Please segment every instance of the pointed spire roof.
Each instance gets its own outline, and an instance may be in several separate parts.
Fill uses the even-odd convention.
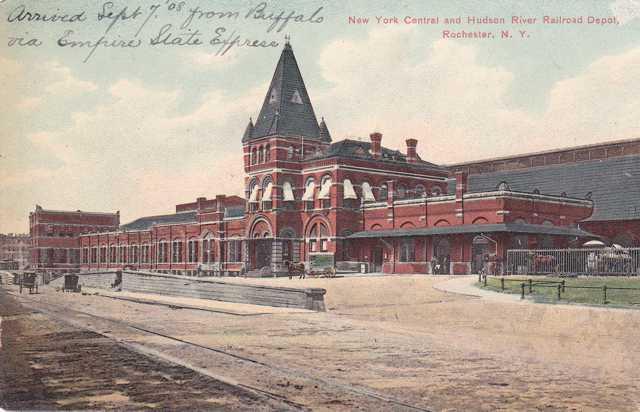
[[[320,130],[320,140],[328,142],[331,142],[331,136],[327,126],[325,122],[324,117],[322,117],[321,122],[319,126]]]
[[[254,126],[252,119],[251,117],[250,120],[245,130],[242,140],[242,142],[245,142],[251,139],[253,134]]]
[[[283,49],[261,109],[250,139],[254,139],[270,135],[291,136],[303,136],[307,138],[320,139],[321,131],[291,46],[287,39]]]

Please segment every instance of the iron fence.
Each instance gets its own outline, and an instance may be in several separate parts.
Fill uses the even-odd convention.
[[[635,276],[640,275],[640,248],[620,248],[606,247],[608,248],[572,249],[526,249],[508,250],[505,273],[511,275],[540,274],[597,275],[618,275]]]

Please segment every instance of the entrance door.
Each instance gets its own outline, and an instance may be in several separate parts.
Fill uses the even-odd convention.
[[[271,263],[272,243],[272,239],[254,239],[255,245],[255,250],[254,254],[255,258],[255,269],[261,269],[264,267],[269,267]]]
[[[480,273],[485,267],[485,260],[488,256],[490,252],[489,246],[489,241],[483,237],[478,236],[473,239],[472,246],[472,273]]]
[[[372,264],[371,271],[374,272],[382,272],[383,256],[383,250],[381,247],[377,247],[373,249],[372,254]]]

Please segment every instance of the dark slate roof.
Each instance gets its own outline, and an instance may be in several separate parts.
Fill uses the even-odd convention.
[[[370,152],[371,146],[370,141],[363,141],[346,139],[341,141],[331,144],[326,154],[327,157],[331,157],[335,156],[344,157],[366,159],[374,159]],[[383,147],[382,148],[382,157],[381,161],[386,161],[406,163],[406,155],[398,150],[393,150]],[[442,171],[446,171],[447,169],[438,165],[419,159],[415,164],[416,166],[425,167]]]
[[[467,225],[453,226],[442,226],[414,229],[399,229],[356,232],[348,237],[351,238],[372,238],[395,237],[408,237],[437,235],[487,233],[505,232],[514,233],[569,236],[573,237],[598,238],[598,236],[577,228],[569,227],[539,225],[535,224],[506,223],[500,224]]]
[[[147,230],[155,225],[178,224],[196,222],[196,211],[191,211],[189,212],[185,212],[167,215],[152,216],[139,218],[131,222],[120,227],[121,230]]]
[[[500,182],[505,181],[512,190],[532,193],[537,188],[542,194],[559,195],[565,192],[569,197],[584,198],[591,192],[591,198],[594,202],[594,213],[587,221],[623,220],[640,218],[640,156],[626,156],[599,160],[587,161],[576,163],[556,165],[509,171],[505,171],[470,175],[468,180],[469,192],[478,192],[494,190]],[[456,182],[451,182],[453,189]]]
[[[287,41],[283,49],[260,112],[252,132],[242,140],[245,141],[271,135],[290,136],[303,136],[307,138],[320,139],[321,131],[291,46]]]

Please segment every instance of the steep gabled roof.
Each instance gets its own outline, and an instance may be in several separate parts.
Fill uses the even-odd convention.
[[[307,138],[321,139],[321,130],[316,117],[300,71],[291,46],[287,41],[283,49],[260,112],[252,131],[248,129],[243,138],[243,142],[254,139],[272,135],[289,136],[303,136]],[[329,135],[326,131],[324,138]]]

